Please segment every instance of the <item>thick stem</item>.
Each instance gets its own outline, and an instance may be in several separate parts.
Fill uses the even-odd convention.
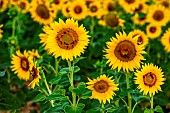
[[[69,75],[70,80],[69,78],[70,82],[70,84],[73,88],[74,87],[73,76],[74,70],[74,66],[71,66],[71,61],[69,61],[67,60],[70,72],[70,77]],[[72,104],[73,108],[76,108],[76,104],[77,106],[76,101],[76,95],[73,91],[72,94]]]
[[[151,104],[151,113],[154,113],[153,106],[153,96],[152,94],[150,102]]]
[[[61,60],[61,58],[57,59],[56,57],[55,60],[55,72],[57,73],[55,73],[57,77],[58,73],[58,69],[59,63]]]
[[[132,99],[131,94],[128,90],[128,108],[127,106],[128,110],[128,113],[131,113],[132,109]],[[130,89],[129,75],[130,74],[126,73],[126,80],[127,90]]]
[[[102,111],[102,113],[104,113],[104,107],[105,109],[104,104],[102,101],[102,107],[101,105]]]

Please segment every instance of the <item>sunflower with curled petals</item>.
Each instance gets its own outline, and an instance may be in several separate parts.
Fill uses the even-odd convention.
[[[164,7],[161,5],[153,5],[148,8],[152,10],[149,10],[147,16],[148,16],[147,19],[148,17],[148,22],[150,22],[150,23],[158,26],[162,26],[166,25],[169,20],[169,16],[170,18],[169,14],[170,14],[168,10]]]
[[[88,44],[89,42],[88,36],[87,33],[88,33],[83,26],[84,25],[78,26],[78,22],[73,19],[67,19],[65,23],[64,22],[63,20],[59,19],[59,22],[55,22],[50,24],[52,28],[52,30],[47,31],[48,36],[46,40],[46,46],[50,53],[52,53],[56,58],[60,56],[61,56],[62,59],[64,59],[72,61],[74,57],[80,56],[80,54],[84,52],[84,50]]]
[[[92,96],[89,98],[94,99],[98,99],[100,103],[101,103],[105,104],[107,100],[110,104],[110,100],[114,98],[113,97],[115,94],[116,96],[115,91],[119,90],[118,85],[119,84],[115,84],[113,80],[110,79],[113,77],[108,77],[110,78],[106,77],[106,75],[104,74],[102,75],[96,79],[92,80],[88,78],[89,82],[85,83],[89,86],[86,87],[91,90],[92,90]]]
[[[164,47],[164,49],[168,52],[170,52],[170,27],[163,35],[161,39],[161,42]]]
[[[154,39],[160,36],[162,32],[162,30],[161,26],[158,26],[154,24],[149,24],[146,28],[146,33],[148,37],[148,38],[153,39]]]
[[[34,20],[35,21],[41,24],[50,24],[54,19],[56,15],[55,15],[53,11],[50,10],[50,4],[48,1],[44,2],[46,1],[41,1],[35,0],[36,1],[32,1],[31,5],[30,3],[31,7],[30,5],[31,9],[30,10],[31,16]]]
[[[24,51],[24,54],[20,54],[22,53],[18,50],[17,52],[16,50],[16,55],[13,54],[12,56],[12,60],[11,62],[12,66],[11,67],[15,74],[17,74],[18,78],[23,80],[27,80],[25,81],[29,80],[30,76],[30,70],[32,69],[33,63],[33,59],[31,56],[30,58],[28,52]]]
[[[163,78],[163,73],[160,67],[159,69],[158,67],[153,65],[154,64],[147,64],[143,65],[141,70],[139,71],[138,69],[136,73],[135,71],[135,76],[137,77],[133,78],[136,80],[134,80],[135,84],[139,84],[138,88],[138,90],[139,88],[141,93],[142,91],[145,96],[146,94],[147,96],[148,92],[150,97],[155,95],[155,93],[158,93],[158,89],[160,91],[162,91],[160,85],[163,85],[165,80],[165,78]]]
[[[131,34],[127,35],[124,31],[123,33],[119,32],[119,34],[116,34],[117,39],[113,37],[112,37],[110,42],[106,42],[108,49],[105,49],[106,54],[105,56],[107,60],[108,58],[107,64],[110,63],[109,66],[111,66],[111,69],[119,68],[118,69],[119,72],[122,67],[124,71],[128,72],[130,69],[130,71],[134,71],[134,68],[140,68],[140,64],[141,60],[145,60],[143,56],[141,55],[147,53],[144,50],[144,46],[142,45],[138,45],[137,42],[139,35],[138,35],[134,37],[133,38]]]
[[[6,10],[8,5],[8,0],[0,0],[0,12],[2,12]]]

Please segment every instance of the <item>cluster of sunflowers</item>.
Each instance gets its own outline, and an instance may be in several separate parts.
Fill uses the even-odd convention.
[[[35,90],[46,93],[44,97],[40,97],[41,93],[34,99],[39,101],[46,100],[51,104],[51,108],[54,108],[60,105],[56,104],[58,100],[52,96],[56,96],[56,92],[67,87],[58,85],[60,80],[61,82],[63,76],[66,75],[69,82],[67,88],[69,87],[68,93],[64,95],[68,103],[62,105],[62,109],[68,113],[73,112],[77,113],[82,112],[85,105],[85,103],[78,103],[82,99],[97,99],[101,105],[101,109],[100,112],[105,112],[109,110],[107,104],[111,105],[111,103],[122,100],[127,108],[127,112],[131,113],[135,112],[135,108],[142,100],[136,102],[133,107],[132,94],[132,90],[138,91],[136,88],[140,90],[137,94],[147,96],[149,93],[150,107],[149,112],[159,111],[157,107],[154,109],[153,97],[158,91],[162,91],[161,87],[165,82],[165,78],[162,69],[154,64],[154,62],[148,62],[147,59],[149,56],[150,47],[149,42],[155,40],[159,41],[162,45],[166,53],[170,52],[170,0],[86,0],[51,0],[47,1],[43,0],[0,0],[0,13],[8,13],[8,15],[13,15],[12,31],[12,35],[7,42],[10,43],[9,48],[9,54],[11,57],[11,70],[17,75],[19,79],[29,82],[28,86]],[[88,60],[94,60],[92,62],[97,64],[91,55],[92,50],[95,45],[95,32],[103,33],[108,30],[113,37],[106,36],[104,43],[107,47],[101,47],[104,54],[99,56],[104,63],[100,65],[108,64],[109,67],[105,66],[100,68],[100,72],[98,72],[95,79],[89,74],[91,70],[87,70],[86,78],[90,82],[79,80],[79,84],[75,84],[74,72],[75,73],[81,69],[75,66],[80,60],[84,59],[81,55],[86,52],[86,48],[88,52],[84,55],[87,55]],[[33,50],[25,50],[25,48],[20,48],[20,42],[17,36],[17,29],[18,15],[29,15],[33,22],[38,24],[42,29],[37,36],[40,40],[38,49],[33,48]],[[107,73],[104,69],[112,72],[116,72],[124,76],[125,74],[125,83],[127,92],[126,97],[121,97],[123,90],[120,86],[121,75],[118,77]],[[46,57],[54,57],[56,60],[48,62],[54,62],[54,66],[49,63],[47,70],[44,66],[43,61]],[[2,23],[0,26],[0,39],[5,38],[2,33],[6,32],[3,28],[6,24]],[[46,79],[49,72],[49,68],[53,70],[54,77],[49,81]],[[61,65],[61,60],[67,60],[68,68],[65,64]],[[14,14],[10,12],[11,7],[18,13]],[[97,31],[97,27],[102,28],[103,32]],[[115,104],[115,110],[118,109],[119,105]],[[112,97],[116,95],[117,100]],[[85,91],[90,92],[86,95]],[[135,85],[139,85],[138,86],[133,89]],[[82,22],[82,26],[78,24]],[[41,50],[42,46],[44,50]],[[64,100],[60,100],[61,103]]]

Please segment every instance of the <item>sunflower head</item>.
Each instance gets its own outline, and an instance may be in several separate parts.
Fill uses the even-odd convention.
[[[163,35],[161,39],[161,42],[164,47],[164,50],[168,52],[170,52],[170,27]]]
[[[118,84],[115,84],[113,80],[111,80],[112,77],[109,78],[104,74],[102,75],[96,79],[92,80],[88,78],[89,82],[85,83],[89,85],[89,86],[86,87],[91,90],[92,90],[92,94],[91,98],[94,99],[98,99],[100,103],[104,103],[105,104],[107,100],[110,104],[110,100],[114,97],[112,96],[116,95],[114,91],[115,91],[119,90],[118,86],[117,88]]]
[[[140,71],[138,70],[135,74],[136,77],[134,78],[135,84],[139,84],[138,89],[140,89],[140,92],[143,92],[144,95],[147,95],[149,93],[150,96],[154,96],[156,92],[157,94],[158,90],[161,91],[162,91],[160,85],[163,85],[165,80],[165,78],[163,78],[163,73],[160,67],[159,69],[158,67],[153,65],[154,64],[145,64]]]
[[[149,24],[146,28],[146,32],[148,37],[152,39],[159,37],[162,32],[161,26],[158,26],[154,24]]]
[[[145,60],[142,54],[146,53],[143,51],[144,47],[143,45],[138,45],[137,42],[139,35],[138,35],[134,37],[133,38],[131,34],[127,35],[126,34],[124,31],[122,35],[121,31],[118,36],[118,34],[116,34],[117,39],[113,37],[111,40],[111,42],[107,42],[107,45],[108,49],[105,49],[106,55],[105,54],[106,59],[108,59],[107,63],[111,63],[108,65],[113,67],[110,68],[114,69],[118,67],[118,70],[119,72],[122,67],[125,72],[126,69],[127,73],[129,70],[132,71],[135,69],[133,68],[139,68],[141,60]]]

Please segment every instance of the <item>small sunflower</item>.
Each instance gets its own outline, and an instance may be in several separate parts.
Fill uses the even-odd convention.
[[[134,37],[138,35],[139,35],[137,42],[138,45],[143,45],[144,46],[148,44],[148,38],[144,32],[141,30],[137,29],[135,30],[130,32],[130,33],[132,36],[133,37]]]
[[[70,10],[71,2],[68,2],[64,4],[61,10],[63,15],[67,18],[70,17],[70,13],[69,15]]]
[[[111,80],[112,77],[107,78],[105,74],[102,75],[96,79],[92,80],[88,78],[89,82],[85,83],[90,86],[87,86],[87,88],[91,90],[92,90],[92,96],[90,98],[94,99],[98,99],[100,103],[104,103],[105,104],[107,100],[110,104],[110,100],[113,99],[113,96],[116,95],[114,91],[115,91],[119,90],[118,86],[117,88],[118,84],[115,84],[113,80]]]
[[[103,4],[103,9],[108,12],[115,11],[116,8],[115,3],[113,0],[105,0],[101,3]]]
[[[31,75],[32,79],[33,79],[29,85],[27,86],[32,86],[30,87],[34,89],[35,85],[39,86],[39,79],[41,79],[41,76],[39,74],[39,66],[38,68],[34,66],[33,65],[31,72],[30,71]]]
[[[143,92],[144,95],[147,95],[149,92],[150,97],[155,95],[155,93],[158,93],[158,89],[160,91],[162,91],[160,85],[162,85],[165,83],[162,81],[165,81],[165,78],[163,78],[163,73],[160,67],[159,69],[158,67],[153,65],[154,64],[146,64],[143,66],[142,67],[141,71],[137,70],[137,72],[135,74],[136,77],[134,78],[135,84],[139,84],[138,89],[140,89],[140,92]]]
[[[132,17],[134,23],[138,25],[142,25],[141,26],[145,25],[145,24],[147,21],[147,16],[141,17],[140,18],[138,13],[134,13],[136,14]]]
[[[5,1],[9,1],[10,5],[17,5],[19,1],[20,0],[7,0]]]
[[[100,15],[103,10],[101,10],[101,6],[100,2],[96,1],[95,1],[91,3],[88,8],[89,10],[89,12],[88,12],[90,16],[95,16]]]
[[[67,19],[65,23],[64,22],[63,20],[59,19],[59,23],[57,22],[55,22],[51,24],[52,30],[47,31],[48,37],[47,36],[46,46],[50,53],[53,53],[54,56],[57,57],[61,56],[63,60],[64,59],[72,61],[74,56],[75,57],[80,56],[80,54],[84,52],[84,50],[88,44],[89,42],[88,36],[87,33],[88,33],[82,25],[79,27],[78,28],[78,23],[73,19]]]
[[[138,7],[133,11],[136,13],[141,12],[146,14],[148,11],[148,5],[146,3],[142,2],[140,2]]]
[[[31,13],[31,17],[36,21],[41,24],[49,24],[53,21],[55,17],[54,13],[50,11],[50,3],[48,2],[41,2],[37,0],[33,1],[32,0],[30,12]]]
[[[52,0],[52,6],[56,7],[55,8],[55,9],[60,10],[62,9],[60,8],[62,8],[64,4],[67,0]]]
[[[168,0],[158,0],[160,1],[156,1],[156,5],[157,4],[161,5],[170,10],[170,1]]]
[[[148,22],[150,22],[150,23],[158,26],[162,26],[166,25],[169,20],[169,13],[167,9],[161,5],[153,5],[149,7],[150,10],[148,12],[148,16],[147,14],[148,18]]]
[[[112,36],[111,42],[106,42],[108,49],[105,49],[106,54],[105,57],[109,60],[105,63],[110,63],[109,66],[113,66],[110,68],[114,69],[118,67],[118,70],[119,72],[122,67],[125,72],[126,69],[127,73],[130,69],[130,71],[134,71],[134,68],[139,68],[141,60],[145,60],[142,54],[146,53],[144,50],[143,52],[144,46],[140,45],[137,45],[137,42],[139,35],[134,37],[133,38],[131,34],[127,35],[126,34],[124,31],[122,35],[121,31],[118,36],[118,34],[116,34],[117,39],[113,37]]]
[[[161,39],[161,42],[165,48],[164,49],[168,52],[170,52],[170,27],[163,35]]]
[[[70,16],[74,18],[74,19],[81,20],[85,18],[86,18],[87,14],[88,14],[88,10],[86,5],[85,2],[85,1],[76,0],[74,1],[73,1],[70,7]]]
[[[158,26],[154,24],[149,24],[146,28],[146,33],[148,37],[149,38],[153,39],[159,37],[162,32],[161,26]]]
[[[25,13],[29,12],[30,6],[29,2],[26,0],[19,0],[17,3],[18,10],[22,13]]]
[[[3,26],[3,24],[0,24],[0,35],[0,39],[3,37],[2,32],[3,34],[3,30],[1,30],[1,29]]]
[[[34,60],[37,60],[41,58],[41,57],[38,52],[38,50],[34,50],[34,48],[32,51],[28,51],[28,54],[32,57],[33,57]]]
[[[32,57],[29,57],[29,54],[25,51],[24,50],[24,54],[20,54],[22,53],[18,50],[17,52],[16,50],[16,55],[13,54],[12,56],[12,60],[11,62],[12,66],[11,67],[15,74],[17,74],[18,78],[28,81],[26,80],[29,80],[30,76],[30,70],[31,70],[33,65],[33,61]]]
[[[8,5],[8,0],[0,0],[0,12],[2,12],[6,10]]]
[[[120,7],[121,5],[127,13],[133,13],[134,10],[139,7],[140,1],[141,0],[119,0]]]

